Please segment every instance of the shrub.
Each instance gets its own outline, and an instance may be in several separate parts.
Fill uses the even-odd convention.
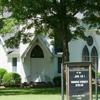
[[[9,73],[8,73],[4,75],[2,80],[5,86],[11,87],[14,86],[19,86],[21,82],[21,80],[20,75],[16,73],[11,72]]]
[[[96,69],[92,68],[92,78],[95,79],[95,70]],[[100,79],[100,72],[98,72],[98,79]]]
[[[100,71],[98,74],[98,79],[100,79]]]
[[[0,68],[0,85],[2,83],[2,79],[5,73],[7,73],[7,70],[3,68]]]
[[[96,69],[92,68],[92,78],[95,79],[95,70]]]
[[[53,82],[55,86],[61,86],[61,76],[57,76],[53,78]]]

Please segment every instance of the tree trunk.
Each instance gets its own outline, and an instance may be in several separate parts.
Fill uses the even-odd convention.
[[[69,60],[69,54],[68,43],[68,39],[67,41],[68,38],[67,33],[68,35],[67,30],[67,26],[66,22],[67,24],[66,19],[66,10],[67,4],[66,0],[60,0],[61,9],[60,13],[61,17],[60,23],[61,21],[61,32],[63,44],[63,54],[62,59],[63,57],[63,62],[68,62]]]
[[[62,57],[63,59],[63,63],[66,62],[70,61],[69,60],[69,51],[68,46],[68,42],[67,38],[68,40],[67,31],[67,26],[63,21],[61,25],[62,27],[62,31],[61,29],[62,35],[63,47],[63,53]]]
[[[63,46],[63,53],[62,57],[63,67],[63,72],[64,72],[63,76],[63,80],[62,84],[63,82],[63,88],[62,86],[63,90],[66,86],[66,73],[67,75],[66,70],[66,66],[64,64],[65,62],[69,62],[69,55],[68,42],[68,38],[67,33],[68,35],[67,30],[67,25],[63,22],[62,21],[61,27],[62,31],[61,29],[62,36]],[[63,95],[63,94],[62,93],[62,95]]]

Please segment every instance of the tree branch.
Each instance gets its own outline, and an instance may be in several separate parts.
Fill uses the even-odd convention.
[[[82,3],[75,8],[77,8],[76,11],[71,15],[74,16],[80,11],[78,10],[84,6],[86,5],[83,3]]]

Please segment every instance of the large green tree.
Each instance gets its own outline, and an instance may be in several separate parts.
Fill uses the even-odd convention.
[[[9,45],[11,42],[15,43],[16,48],[17,47],[19,43],[20,40],[24,42],[25,44],[28,40],[29,43],[29,37],[32,35],[28,32],[27,34],[23,34],[25,30],[25,29],[29,29],[33,27],[35,28],[35,30],[34,34],[46,34],[49,36],[61,36],[62,45],[63,49],[63,60],[64,62],[69,61],[69,57],[68,42],[69,36],[76,39],[78,37],[85,38],[85,37],[84,33],[85,29],[82,25],[81,27],[81,23],[84,22],[90,25],[90,27],[95,27],[99,25],[100,21],[100,17],[97,17],[96,14],[99,14],[99,10],[100,0],[0,0],[0,5],[4,13],[5,12],[11,12],[11,15],[6,18],[4,18],[2,19],[4,24],[3,28],[1,28],[1,33],[5,34],[11,32],[15,27],[16,24],[16,29],[18,24],[24,25],[22,29],[23,30],[17,31],[17,32],[13,38],[12,36],[10,40],[9,38],[7,42]],[[76,16],[78,13],[82,13],[84,17],[81,19]],[[99,19],[99,23],[98,21]],[[11,47],[13,47],[12,45]]]

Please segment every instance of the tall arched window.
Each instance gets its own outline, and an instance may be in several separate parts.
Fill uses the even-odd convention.
[[[89,61],[89,52],[87,46],[85,45],[82,52],[82,61]]]
[[[91,54],[91,60],[94,65],[96,63],[98,66],[98,53],[96,48],[95,45],[92,49]]]
[[[44,58],[44,54],[43,51],[39,45],[36,45],[33,49],[30,56],[32,58]]]
[[[98,54],[96,47],[96,44],[92,37],[93,36],[88,36],[87,39],[86,45],[84,47],[82,53],[82,61],[91,61],[95,66],[95,62],[97,65],[98,66]],[[99,68],[97,66],[97,69]]]

